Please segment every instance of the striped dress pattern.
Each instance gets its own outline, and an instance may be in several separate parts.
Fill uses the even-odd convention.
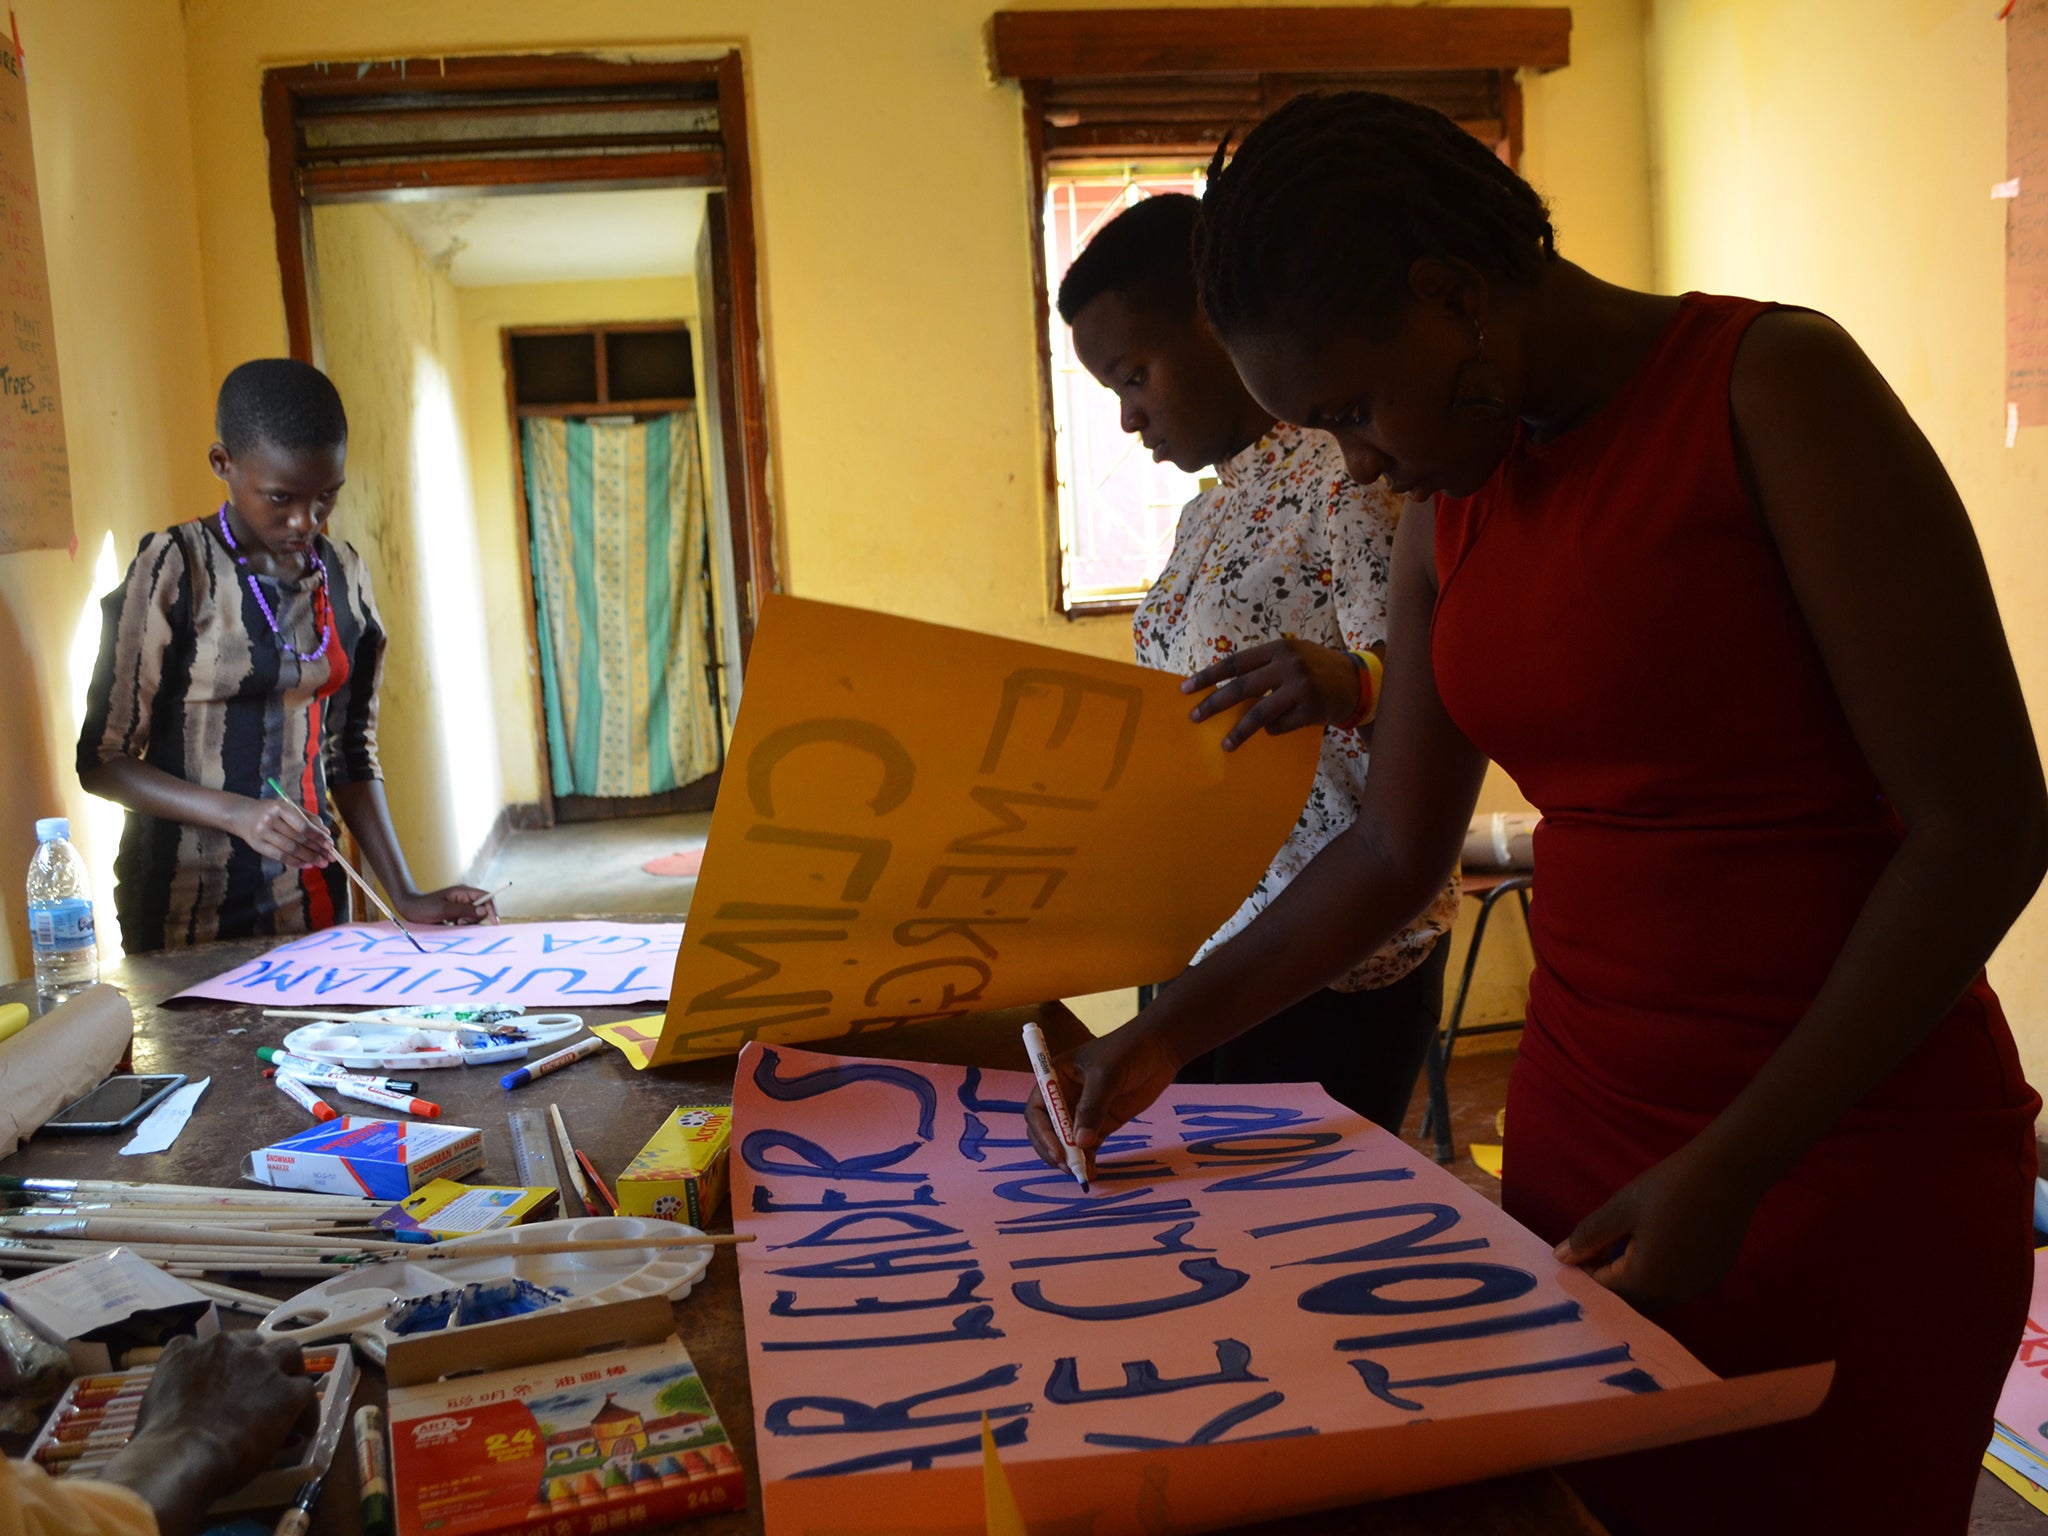
[[[377,754],[377,690],[387,642],[362,560],[349,545],[320,537],[315,547],[328,572],[332,635],[322,655],[303,663],[282,649],[211,516],[145,536],[122,584],[102,600],[102,636],[76,757],[81,774],[122,755],[145,762],[192,784],[257,799],[273,777],[306,813],[336,830],[328,793],[335,785],[381,778]],[[345,909],[341,870],[289,870],[228,833],[129,812],[117,856],[114,900],[125,949],[132,953],[247,936],[295,934],[331,926]],[[300,651],[316,645],[315,578],[309,574],[291,582],[256,576],[283,632]]]

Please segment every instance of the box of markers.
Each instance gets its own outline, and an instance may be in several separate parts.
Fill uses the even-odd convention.
[[[398,1536],[493,1536],[520,1531],[564,1536],[663,1528],[680,1520],[741,1510],[748,1499],[744,1472],[686,1349],[674,1334],[673,1309],[664,1296],[543,1314],[491,1326],[488,1337],[429,1333],[393,1342],[386,1361],[393,1490]]]
[[[249,1154],[242,1176],[254,1182],[275,1187],[400,1201],[433,1179],[458,1179],[483,1167],[485,1159],[480,1128],[342,1115]]]
[[[88,1375],[72,1381],[29,1449],[29,1456],[53,1477],[94,1477],[134,1437],[140,1406],[156,1367],[144,1366],[129,1370]],[[208,1511],[212,1516],[288,1505],[303,1484],[326,1474],[346,1423],[357,1374],[351,1353],[345,1343],[327,1352],[308,1352],[305,1364],[318,1392],[318,1415],[313,1429],[297,1428],[266,1470]]]

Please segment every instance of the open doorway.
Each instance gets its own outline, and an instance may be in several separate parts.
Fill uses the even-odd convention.
[[[388,665],[385,739],[416,760],[385,765],[400,824],[453,820],[462,862],[474,867],[513,826],[709,807],[761,594],[777,586],[739,56],[704,60],[617,62],[568,57],[487,58],[272,70],[264,81],[274,208],[292,351],[334,374],[353,413],[346,532],[384,576],[387,629],[423,632],[423,644],[394,645]]]

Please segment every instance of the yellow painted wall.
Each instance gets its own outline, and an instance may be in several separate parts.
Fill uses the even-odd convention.
[[[746,52],[763,262],[775,471],[794,591],[1114,656],[1128,655],[1127,630],[1117,618],[1071,623],[1050,613],[1030,267],[1032,233],[1018,92],[988,80],[982,35],[993,0],[907,0],[859,7],[832,0],[625,0],[583,9],[525,0],[447,7],[388,0],[309,8],[246,0],[188,0],[188,67],[195,143],[205,170],[204,243],[214,347],[220,356],[277,346],[283,333],[256,92],[265,65],[316,60],[589,47],[742,46]],[[1611,276],[1646,279],[1640,15],[1634,0],[1588,0],[1577,7],[1573,67],[1529,84],[1530,161],[1582,255]]]
[[[2004,447],[2003,312],[2005,205],[1988,194],[2005,176],[2005,49],[1995,7],[1970,0],[1903,0],[1874,10],[1856,0],[1790,0],[1770,5],[1714,0],[1654,0],[1649,31],[1658,284],[1739,293],[1813,306],[1834,316],[1858,339],[1908,405],[1953,475],[1978,531],[2037,728],[2048,728],[2048,428],[2022,429],[2014,448]],[[2033,1081],[2048,1082],[2048,900],[2038,897],[1991,963]],[[1911,643],[1910,616],[1902,615],[1901,643]]]
[[[988,79],[982,38],[993,0],[903,0],[859,7],[836,0],[615,0],[603,7],[566,8],[536,0],[498,0],[455,8],[389,0],[310,8],[248,0],[187,0],[187,63],[195,148],[206,171],[202,237],[214,354],[221,357],[281,346],[283,331],[257,94],[265,66],[328,59],[587,48],[745,50],[762,261],[774,471],[791,591],[1114,657],[1129,656],[1128,626],[1118,617],[1070,622],[1051,612],[1030,255],[1034,234],[1017,89]],[[1641,284],[1650,280],[1641,9],[1638,0],[1579,0],[1571,68],[1527,81],[1528,172],[1551,199],[1570,250],[1599,273]],[[1488,969],[1481,1016],[1519,1013],[1527,953]],[[1496,774],[1481,808],[1520,808],[1514,788]],[[508,788],[524,770],[506,755]]]
[[[121,813],[79,789],[72,766],[82,698],[98,636],[95,573],[118,579],[143,533],[211,510],[217,485],[206,468],[214,381],[202,308],[197,198],[184,82],[175,66],[184,48],[178,0],[12,0],[24,49],[73,489],[78,551],[0,555],[0,865],[0,980],[28,974],[30,961],[23,905],[23,878],[34,849],[33,818],[66,813],[93,869],[104,950],[117,954],[111,872]]]
[[[374,204],[317,208],[313,222],[320,360],[341,393],[351,421],[346,484],[330,530],[364,556],[389,642],[380,698],[379,746],[392,819],[420,888],[433,889],[460,879],[491,829],[502,801],[490,657],[494,628],[489,626],[460,402],[466,393],[456,289]]]
[[[505,327],[676,319],[691,323],[693,338],[697,295],[693,277],[490,286],[456,288],[465,374],[463,418],[472,469],[477,532],[487,611],[504,619],[493,627],[489,659],[505,801],[519,805],[543,799],[545,735],[534,710],[533,671],[522,618],[532,607],[519,559],[520,528],[513,470],[513,447],[500,333]]]

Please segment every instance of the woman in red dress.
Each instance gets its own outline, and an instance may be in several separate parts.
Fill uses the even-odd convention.
[[[1961,1532],[2029,1295],[2034,1096],[1981,967],[2048,868],[2048,793],[2018,684],[1969,519],[1932,449],[1856,344],[1823,316],[1744,300],[1632,293],[1558,258],[1541,198],[1447,118],[1389,97],[1354,93],[1296,100],[1254,131],[1206,195],[1197,251],[1204,307],[1254,396],[1277,417],[1336,435],[1354,477],[1440,502],[1398,533],[1386,687],[1362,816],[1253,924],[1127,1025],[1064,1061],[1085,1146],[1149,1104],[1183,1062],[1317,988],[1419,911],[1454,862],[1490,756],[1542,811],[1528,1026],[1509,1092],[1505,1206],[1726,1375],[1833,1358],[1836,1385],[1812,1419],[1581,1467],[1573,1477],[1618,1532]],[[1197,718],[1260,695],[1256,649],[1190,678]],[[1240,745],[1265,723],[1255,701],[1226,742]],[[1051,1162],[1058,1150],[1034,1100],[1032,1133]]]

